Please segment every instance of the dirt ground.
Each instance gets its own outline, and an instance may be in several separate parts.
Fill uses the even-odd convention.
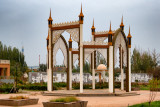
[[[89,101],[88,102],[88,107],[127,107],[128,105],[139,104],[137,103],[147,102],[149,98],[149,93],[151,92],[147,91],[138,91],[136,92],[140,94],[141,95],[133,96],[117,97],[116,96],[108,97],[110,96],[106,97],[77,97],[81,100]],[[11,96],[15,96],[20,95],[29,96],[31,98],[39,98],[39,101],[37,105],[23,106],[26,107],[43,107],[43,106],[42,102],[49,101],[51,99],[57,98],[59,97],[51,96],[43,96],[42,97],[41,92],[35,91],[30,91],[26,93],[10,94],[0,94],[0,99],[7,98],[9,98]],[[156,96],[155,100],[160,100],[160,92],[158,92]],[[8,107],[6,106],[1,106],[0,104],[0,107]]]

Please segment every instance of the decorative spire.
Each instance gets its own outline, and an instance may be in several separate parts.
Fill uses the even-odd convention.
[[[94,28],[94,17],[93,20],[93,25],[92,25]]]
[[[127,38],[132,38],[131,34],[130,33],[130,25],[129,28],[129,32]]]
[[[52,17],[51,16],[51,7],[50,9],[50,13],[48,21],[53,21]]]
[[[130,34],[130,25],[129,27],[129,36]]]
[[[70,33],[70,37],[69,42],[72,42],[71,35]]]
[[[81,4],[81,11],[79,17],[84,17],[82,10],[82,2]]]
[[[50,9],[50,19],[51,17],[51,7]]]
[[[120,27],[124,27],[123,20],[123,14],[122,16],[121,23]]]
[[[95,31],[94,22],[94,18],[93,20],[93,24],[91,29],[92,35],[95,35]]]
[[[110,20],[110,25],[109,34],[113,34],[112,30],[111,29],[111,22]]]
[[[122,14],[121,24],[123,24],[123,16]]]
[[[81,14],[82,12],[82,2],[81,4]]]
[[[94,18],[93,20],[93,24],[91,29],[95,29],[94,24]]]

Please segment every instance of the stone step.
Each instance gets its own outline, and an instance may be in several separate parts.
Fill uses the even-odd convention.
[[[115,93],[111,94],[110,93],[106,94],[84,94],[86,93],[80,94],[73,94],[59,93],[44,93],[41,95],[46,96],[71,96],[84,97],[94,97],[103,96],[101,97],[106,96],[110,97],[113,96],[118,96],[122,97],[127,96],[132,96],[139,95],[141,94],[133,93],[127,93],[113,94]]]

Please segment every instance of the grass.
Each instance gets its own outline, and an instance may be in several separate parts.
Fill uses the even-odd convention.
[[[69,102],[73,102],[80,101],[75,97],[65,97],[63,98],[51,99],[50,102],[66,102],[64,103]]]
[[[150,106],[148,102],[143,103],[130,106],[128,107],[160,107],[160,101],[155,101],[151,103],[151,104]]]
[[[29,99],[29,97],[23,96],[13,96],[15,97],[11,96],[10,95],[9,99]]]
[[[150,90],[150,89],[149,85],[146,86],[140,85],[140,90]]]

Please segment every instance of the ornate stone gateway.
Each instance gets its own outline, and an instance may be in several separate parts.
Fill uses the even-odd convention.
[[[78,58],[80,69],[80,93],[83,93],[83,69],[84,61],[87,60],[90,62],[92,71],[92,88],[95,89],[95,80],[96,58],[96,52],[99,52],[104,58],[107,63],[107,70],[105,70],[109,72],[109,90],[110,94],[115,92],[114,85],[114,67],[117,62],[117,58],[116,55],[118,48],[119,50],[120,59],[121,79],[121,90],[124,90],[124,78],[123,73],[124,75],[124,68],[126,72],[126,92],[130,92],[131,90],[131,40],[132,36],[130,34],[130,28],[127,38],[124,32],[123,17],[121,23],[120,27],[116,30],[112,31],[111,28],[111,22],[109,31],[99,32],[95,32],[94,21],[91,29],[92,35],[92,40],[87,42],[83,42],[83,24],[84,16],[82,12],[82,5],[81,7],[81,11],[79,16],[79,20],[77,21],[61,23],[52,23],[53,21],[51,16],[51,12],[50,10],[50,15],[48,21],[48,26],[47,49],[48,56],[47,67],[47,72],[48,78],[47,89],[48,91],[52,91],[53,83],[53,68],[56,64],[56,54],[59,49],[61,49],[64,57],[64,62],[63,62],[66,68],[67,76],[67,88],[68,90],[72,90],[72,70],[73,64]],[[70,34],[70,38],[68,41],[69,46],[62,34],[65,30],[67,32]],[[73,40],[78,43],[78,48],[76,49],[72,48],[72,40]],[[108,42],[105,42],[105,39],[108,39]]]

